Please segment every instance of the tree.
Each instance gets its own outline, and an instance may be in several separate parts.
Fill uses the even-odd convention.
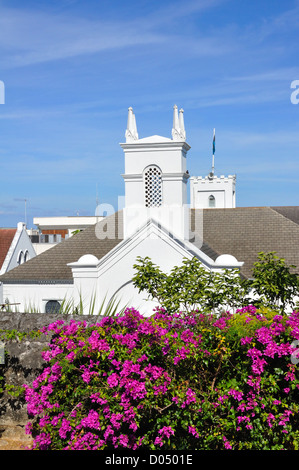
[[[151,299],[155,299],[164,308],[169,312],[182,311],[189,313],[197,309],[201,309],[201,311],[214,311],[220,308],[229,308],[240,306],[246,296],[246,288],[241,279],[238,270],[224,270],[221,272],[214,272],[204,268],[198,259],[194,257],[191,259],[184,259],[181,266],[176,266],[171,270],[169,274],[163,273],[160,268],[153,263],[149,257],[141,258],[137,258],[138,263],[133,266],[137,272],[133,278],[133,283],[140,291],[147,291]]]
[[[261,304],[274,308],[279,308],[283,313],[288,305],[293,309],[295,305],[295,297],[299,295],[299,285],[298,274],[290,271],[296,268],[294,265],[287,265],[285,259],[277,257],[274,251],[267,253],[262,252],[258,253],[258,261],[254,263],[253,270],[253,279],[248,283],[257,299],[254,303]]]

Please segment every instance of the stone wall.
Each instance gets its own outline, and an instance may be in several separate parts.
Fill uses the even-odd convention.
[[[5,349],[8,354],[5,358],[5,363],[0,365],[0,376],[5,376],[5,383],[11,385],[20,386],[26,383],[30,385],[34,379],[38,376],[43,366],[43,362],[41,354],[42,350],[46,347],[49,341],[49,336],[43,335],[38,336],[40,337],[32,338],[28,336],[20,341],[16,339],[3,341]],[[30,448],[31,440],[25,433],[25,426],[28,421],[28,417],[26,407],[24,400],[18,398],[14,398],[5,391],[0,400],[0,450],[20,450],[24,448]],[[35,330],[35,331],[59,319],[63,320],[67,323],[72,319],[79,321],[85,320],[88,323],[96,323],[100,317],[84,316],[80,316],[35,314],[31,313],[18,313],[0,312],[0,330],[15,330],[28,333]]]

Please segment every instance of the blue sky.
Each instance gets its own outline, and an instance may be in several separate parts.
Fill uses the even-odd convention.
[[[215,174],[237,174],[237,206],[298,205],[299,159],[299,105],[291,103],[291,83],[299,78],[298,40],[299,36],[299,0],[126,0],[0,0],[0,79],[5,85],[5,103],[0,105],[0,226],[14,226],[24,218],[25,198],[27,202],[27,223],[31,228],[33,216],[94,215],[97,191],[100,202],[111,204],[117,209],[118,196],[124,193],[122,174],[124,170],[123,152],[118,143],[124,142],[128,107],[133,106],[140,138],[155,134],[171,137],[173,104],[183,108],[188,143],[192,146],[188,154],[188,168],[191,175],[205,175],[211,170],[212,128],[216,128]]]

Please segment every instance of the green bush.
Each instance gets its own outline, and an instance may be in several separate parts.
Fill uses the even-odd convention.
[[[294,309],[296,305],[295,301],[299,294],[299,285],[298,274],[294,272],[295,265],[287,265],[284,259],[276,256],[274,252],[265,253],[261,252],[258,255],[258,260],[253,266],[252,279],[246,279],[241,276],[238,269],[228,269],[215,272],[206,269],[197,258],[184,259],[181,266],[176,266],[167,274],[154,264],[149,257],[142,258],[138,257],[137,262],[134,266],[136,272],[133,278],[133,284],[140,291],[146,291],[149,298],[154,299],[170,313],[180,311],[191,312],[198,308],[206,312],[215,312],[230,308],[231,310],[253,303],[257,306],[267,306],[279,310],[283,313],[288,309]]]
[[[258,261],[253,264],[253,279],[248,282],[248,287],[251,288],[256,299],[256,305],[262,305],[271,307],[276,309],[279,308],[283,314],[287,307],[295,308],[295,300],[299,293],[299,283],[298,274],[294,272],[295,266],[286,264],[285,259],[279,257],[273,252],[265,253],[261,251],[258,255]]]
[[[164,308],[170,313],[177,312],[181,310],[185,312],[192,312],[200,306],[202,312],[220,311],[225,307],[230,308],[234,308],[244,305],[244,301],[247,299],[248,287],[239,274],[239,269],[224,270],[220,272],[214,272],[206,269],[196,257],[189,259],[183,259],[181,266],[174,266],[169,274],[162,272],[159,267],[154,264],[149,257],[142,258],[138,257],[137,262],[134,266],[136,272],[133,278],[133,284],[140,291],[146,291],[150,299],[154,299]]]

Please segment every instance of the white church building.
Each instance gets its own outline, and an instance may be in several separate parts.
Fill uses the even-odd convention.
[[[133,306],[146,315],[150,315],[156,303],[147,301],[145,293],[139,293],[131,282],[135,272],[133,268],[137,258],[147,256],[165,272],[169,272],[173,267],[181,264],[184,258],[196,257],[206,269],[214,271],[236,268],[246,277],[250,277],[252,265],[259,251],[275,251],[289,262],[299,266],[299,216],[298,207],[283,212],[280,208],[261,207],[257,208],[236,208],[236,176],[218,177],[212,172],[206,177],[190,177],[187,167],[187,160],[190,147],[186,140],[183,112],[175,106],[173,112],[172,138],[155,135],[139,139],[133,109],[129,108],[125,142],[120,144],[124,154],[124,174],[125,203],[122,210],[101,220],[22,265],[0,276],[3,297],[13,303],[20,303],[18,311],[22,312],[31,307],[46,313],[63,302],[72,299],[76,306],[82,299],[87,314],[91,300],[96,299],[95,312],[104,301],[116,298],[124,305]],[[279,231],[294,236],[296,249],[269,234],[265,237],[257,228],[260,221],[264,227],[276,225]],[[190,187],[190,205],[187,201],[189,183]]]

